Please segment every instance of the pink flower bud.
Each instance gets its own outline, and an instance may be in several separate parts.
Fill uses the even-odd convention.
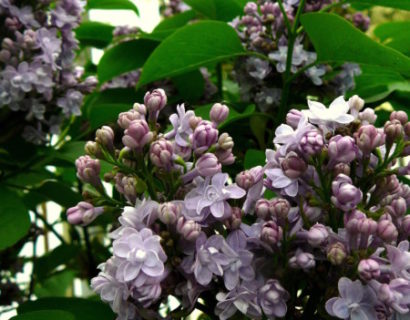
[[[247,170],[239,173],[236,177],[235,181],[240,188],[247,190],[255,184],[254,176],[253,176],[249,170]]]
[[[396,217],[403,217],[407,210],[407,206],[406,201],[404,198],[400,197],[398,197],[391,202],[390,206],[387,207],[388,212],[393,216]]]
[[[248,2],[245,7],[244,10],[245,13],[250,15],[255,14],[257,13],[258,7],[256,3],[254,2]]]
[[[152,114],[156,119],[156,117],[160,111],[164,108],[167,102],[167,97],[165,91],[162,89],[156,89],[151,92],[147,92],[144,97],[144,103],[151,117]]]
[[[189,118],[189,125],[192,130],[196,130],[194,129],[204,120],[201,117],[193,116]]]
[[[338,163],[345,163],[347,164],[355,160],[358,154],[358,149],[355,143],[353,138],[349,136],[344,136],[338,135],[331,138],[329,142],[328,149],[328,153],[332,166]]]
[[[282,224],[286,221],[291,207],[289,202],[285,199],[281,198],[276,198],[270,201],[270,205],[272,209],[272,213],[276,218],[280,224]]]
[[[286,176],[292,179],[295,179],[299,177],[306,171],[307,167],[307,163],[298,155],[294,152],[292,151],[287,154],[285,158],[282,162],[281,164],[282,170]]]
[[[347,255],[347,252],[345,247],[342,242],[337,242],[328,246],[327,251],[327,259],[334,265],[341,265],[345,259]]]
[[[207,154],[202,155],[197,161],[195,166],[201,176],[206,177],[212,176],[219,172],[221,172],[221,165],[218,161],[218,159],[214,154],[210,153],[205,153]]]
[[[404,131],[407,137],[410,137],[410,122],[407,122],[404,126]]]
[[[343,174],[347,176],[350,176],[351,169],[350,171],[350,165],[342,163],[341,163],[334,165],[333,172],[334,176],[336,176],[340,174]]]
[[[390,243],[396,240],[398,236],[398,232],[396,227],[391,221],[387,220],[380,220],[378,223],[377,234],[382,240],[388,243]]]
[[[116,188],[120,193],[124,195],[127,200],[132,204],[135,204],[136,202],[137,195],[137,191],[136,187],[138,182],[134,176],[125,176],[120,173],[117,173],[114,178],[116,183]]]
[[[234,230],[238,229],[242,223],[242,216],[243,214],[241,208],[237,207],[232,207],[231,210],[231,216],[223,222],[228,229]]]
[[[354,95],[348,100],[348,104],[352,113],[358,114],[359,111],[363,109],[365,101],[356,95]]]
[[[292,109],[287,113],[286,118],[286,123],[292,127],[294,129],[296,129],[299,123],[302,116],[302,112],[296,109]]]
[[[180,208],[175,204],[171,202],[167,202],[160,205],[158,209],[158,216],[159,220],[165,224],[170,225],[175,223],[180,214]]]
[[[210,117],[211,121],[217,124],[219,124],[227,119],[227,118],[229,114],[229,108],[225,105],[218,103],[217,103],[213,105],[210,111]]]
[[[129,110],[130,111],[120,113],[117,121],[118,125],[123,129],[128,129],[129,126],[132,121],[137,120],[144,119],[144,117],[137,111],[133,109]]]
[[[313,247],[319,247],[324,244],[327,240],[329,236],[329,233],[327,229],[324,225],[318,223],[314,225],[313,225],[308,232],[307,239],[309,244]]]
[[[322,151],[324,144],[324,140],[322,135],[319,131],[313,130],[312,131],[308,131],[301,139],[300,144],[301,151],[307,154],[308,155],[314,155],[319,153]]]
[[[95,207],[91,204],[83,201],[78,203],[75,207],[72,207],[67,210],[67,219],[70,224],[76,225],[80,225],[85,226],[89,224],[93,221],[100,215],[104,212],[104,207]]]
[[[376,121],[377,117],[373,109],[369,108],[367,108],[363,110],[365,111],[360,112],[358,117],[362,124],[374,124]]]
[[[82,182],[89,183],[98,189],[102,187],[101,181],[99,176],[100,172],[100,165],[99,160],[90,158],[87,154],[86,156],[82,156],[77,159],[75,163],[77,170],[77,176]]]
[[[315,262],[314,256],[310,253],[304,252],[300,250],[298,250],[295,255],[289,259],[289,266],[292,268],[297,269],[301,269],[306,271],[310,269],[315,267],[316,263]]]
[[[218,147],[224,150],[230,150],[233,148],[234,144],[232,137],[227,134],[228,133],[223,133],[219,136],[218,143]]]
[[[383,145],[385,142],[385,135],[382,130],[376,128],[372,125],[362,125],[359,129],[354,135],[356,139],[356,143],[360,150],[362,150],[364,154],[369,154],[376,148]]]
[[[406,215],[403,219],[401,223],[401,230],[406,237],[408,237],[410,234],[410,215]]]
[[[176,228],[177,232],[185,239],[189,241],[194,241],[197,239],[201,232],[201,227],[199,224],[192,220],[187,220],[182,216],[180,217],[179,217],[177,221]]]
[[[96,137],[95,141],[98,143],[109,152],[112,154],[114,153],[114,131],[108,126],[103,126],[103,127],[97,130],[96,133]]]
[[[387,121],[384,126],[384,131],[386,135],[386,141],[392,143],[397,139],[403,135],[403,127],[400,121],[398,120],[394,120],[390,121]]]
[[[373,220],[370,218],[365,218],[363,219],[359,219],[357,223],[357,228],[358,232],[363,234],[368,235],[375,234],[377,230],[378,226],[377,222]]]
[[[361,278],[366,281],[370,281],[371,279],[375,279],[379,277],[380,275],[380,266],[378,262],[372,259],[363,259],[365,260],[361,260],[358,266],[358,271]]]
[[[210,122],[206,121],[202,121],[195,129],[193,135],[193,149],[195,150],[196,154],[200,154],[206,151],[210,147],[217,142],[218,138],[218,130],[214,128]]]
[[[397,120],[403,125],[405,125],[408,121],[408,117],[406,113],[407,112],[401,111],[393,111],[390,115],[390,121]]]
[[[282,228],[277,225],[274,221],[269,221],[263,224],[260,237],[262,241],[263,241],[270,245],[274,245],[278,243],[278,242],[282,240],[283,234]]]
[[[133,108],[133,110],[138,112],[140,114],[140,118],[143,119],[144,119],[147,112],[146,107],[144,104],[136,103],[134,103]]]
[[[255,213],[257,216],[257,217],[265,220],[272,217],[273,215],[273,211],[274,211],[269,200],[265,199],[258,199],[255,205]]]
[[[219,149],[217,150],[216,150],[215,154],[222,165],[230,165],[234,163],[235,161],[235,157],[231,151],[229,150],[225,150]]]
[[[151,162],[156,166],[159,168],[162,168],[169,171],[171,169],[173,162],[173,146],[171,142],[165,139],[162,138],[158,140],[153,142],[150,147],[150,154],[149,152]]]
[[[138,151],[141,151],[144,146],[151,141],[153,137],[153,133],[149,129],[147,122],[144,120],[138,119],[140,120],[133,120],[125,131],[122,140],[123,144],[131,149]]]

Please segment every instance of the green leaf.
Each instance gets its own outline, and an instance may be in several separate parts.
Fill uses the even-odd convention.
[[[104,104],[94,105],[90,110],[90,124],[92,129],[97,128],[104,124],[115,122],[117,120],[119,113],[127,111],[133,107],[128,104],[113,103],[109,104]]]
[[[53,275],[47,278],[40,282],[36,283],[34,290],[35,296],[39,298],[48,297],[63,297],[67,295],[67,291],[71,286],[75,277],[75,272],[70,270],[64,270]]]
[[[98,65],[97,73],[100,83],[103,83],[117,76],[137,69],[143,66],[143,65],[151,53],[156,47],[158,42],[146,39],[138,39],[120,43],[117,45],[107,50],[102,57]]]
[[[80,41],[81,46],[90,46],[98,48],[104,48],[110,44],[113,38],[113,33],[114,27],[108,24],[103,23],[99,22],[89,21],[83,21],[79,27],[75,29],[76,38]]]
[[[374,34],[386,45],[399,51],[408,56],[410,55],[410,21],[394,21],[378,25],[374,30]]]
[[[2,186],[0,188],[0,200],[1,204],[0,209],[0,251],[16,243],[20,239],[27,234],[30,226],[30,219],[27,210],[18,194]]]
[[[29,301],[22,304],[18,307],[18,314],[25,314],[29,312],[59,308],[57,309],[74,314],[76,320],[114,320],[115,316],[108,305],[100,301],[95,301],[77,298],[62,298],[41,298],[35,301]]]
[[[85,153],[84,149],[86,141],[71,141],[67,143],[61,148],[62,149],[57,150],[55,156],[60,159],[65,160],[69,162],[74,163],[77,158],[81,156]]]
[[[410,59],[401,53],[393,49],[380,44],[371,39],[353,26],[353,25],[337,15],[326,13],[310,13],[302,15],[301,21],[313,44],[318,55],[318,62],[324,62],[331,61],[342,62],[347,61],[365,64],[380,66],[394,70],[406,75],[410,76]]]
[[[192,10],[188,10],[181,13],[172,16],[163,20],[154,28],[153,33],[161,31],[169,30],[173,30],[174,31],[176,29],[184,26],[190,21],[196,17],[196,13]]]
[[[144,65],[140,80],[138,85],[140,86],[163,78],[176,76],[197,69],[202,66],[209,63],[225,60],[236,56],[245,54],[243,47],[237,34],[233,28],[225,23],[214,21],[203,21],[188,25],[176,31],[163,41],[153,52]]]
[[[11,318],[9,319],[12,320],[65,320],[76,320],[76,319],[73,314],[70,313],[65,311],[48,309],[50,310],[45,310],[30,312],[18,315]],[[55,308],[57,306],[50,306]]]
[[[86,5],[87,10],[94,9],[116,10],[130,10],[135,11],[136,15],[140,15],[138,9],[135,4],[131,1],[127,0],[88,0],[87,3],[87,7]]]
[[[46,181],[37,188],[32,190],[31,192],[34,192],[42,196],[44,200],[51,201],[55,202],[63,207],[67,208],[75,205],[82,200],[81,195],[75,192],[67,185],[61,182],[57,181],[53,181],[49,180],[50,181]]]
[[[183,1],[199,13],[205,16],[214,20],[230,21],[243,13],[243,6],[240,5],[239,1],[235,0],[185,0]]]
[[[194,70],[194,71],[177,76],[172,79],[172,81],[178,90],[179,96],[183,97],[184,101],[192,103],[196,102],[202,97],[204,92],[205,82],[204,78],[199,70]]]
[[[261,150],[251,149],[247,150],[247,151],[245,155],[244,164],[244,169],[249,169],[256,166],[264,166],[266,161],[266,159],[265,152]]]
[[[381,6],[388,7],[405,10],[410,10],[410,1],[408,0],[349,0],[350,3],[355,4],[361,4],[371,6]]]

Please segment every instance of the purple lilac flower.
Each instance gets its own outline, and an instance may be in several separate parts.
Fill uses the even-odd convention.
[[[177,106],[177,113],[172,114],[169,119],[173,127],[173,129],[164,136],[168,139],[175,138],[175,143],[182,148],[190,146],[190,142],[189,140],[190,136],[193,132],[192,127],[191,129],[190,122],[191,118],[195,117],[194,111],[190,110],[186,112],[185,109],[184,104]]]
[[[274,319],[276,317],[280,318],[285,316],[287,311],[287,307],[286,302],[289,298],[289,294],[280,284],[278,280],[274,279],[269,279],[258,291],[258,299],[264,314],[270,319]]]
[[[410,255],[409,248],[410,246],[408,240],[398,243],[397,247],[390,245],[386,245],[387,252],[387,256],[391,264],[391,270],[397,277],[401,277],[405,279],[410,281]]]
[[[346,212],[354,209],[361,201],[363,196],[362,191],[353,185],[351,178],[343,174],[339,174],[336,178],[332,183],[332,189],[333,195],[331,199],[334,205],[338,208]]]

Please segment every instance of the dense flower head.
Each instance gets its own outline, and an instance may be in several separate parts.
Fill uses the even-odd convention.
[[[218,123],[226,114],[225,106],[217,104],[209,107],[210,115],[200,117],[180,104],[169,118],[170,127],[150,118],[150,112],[143,104],[136,104],[133,109],[119,115],[119,130],[106,127],[100,128],[94,141],[88,143],[86,149],[89,155],[77,159],[78,177],[85,183],[84,196],[87,201],[67,210],[69,223],[84,225],[93,222],[96,216],[122,213],[110,234],[113,241],[113,256],[102,266],[100,274],[92,280],[92,287],[122,320],[159,316],[170,294],[181,303],[176,312],[191,312],[195,309],[213,313],[221,319],[242,316],[254,319],[305,316],[310,319],[321,312],[340,319],[395,319],[410,312],[410,253],[409,248],[410,220],[407,214],[410,203],[410,189],[397,176],[408,171],[400,160],[409,141],[403,133],[383,140],[384,131],[358,116],[365,104],[358,96],[347,101],[339,97],[331,106],[339,112],[316,113],[317,104],[309,110],[290,111],[286,122],[274,132],[272,149],[266,150],[266,164],[244,169],[236,162],[226,174],[227,157],[234,163],[232,136],[217,129]],[[117,195],[110,197],[100,179],[100,161],[112,163],[111,171],[104,168],[104,180],[115,185]],[[165,101],[160,90],[150,106],[159,114],[166,106],[156,109],[158,101]],[[391,118],[404,129],[408,122],[401,112]],[[388,148],[391,156],[384,156]],[[175,316],[170,309],[168,315]]]
[[[83,70],[74,64],[75,52],[79,47],[73,31],[79,25],[84,8],[85,2],[80,0],[59,0],[52,3],[46,1],[35,3],[16,1],[1,1],[0,6],[0,15],[1,21],[5,22],[2,31],[2,44],[0,50],[0,108],[5,107],[20,114],[22,127],[20,131],[25,139],[36,144],[44,144],[50,141],[50,135],[59,133],[61,125],[66,118],[80,115],[84,94],[91,92],[96,87],[97,81],[95,77],[83,78]]]

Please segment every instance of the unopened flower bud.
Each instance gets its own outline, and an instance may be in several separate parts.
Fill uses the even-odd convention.
[[[286,199],[282,198],[276,198],[270,201],[270,205],[272,209],[272,213],[276,218],[280,224],[282,224],[286,221],[291,207],[289,202]]]
[[[253,176],[249,170],[247,170],[239,173],[236,177],[235,181],[239,187],[243,188],[243,189],[247,190],[255,184],[255,181]]]
[[[298,250],[295,255],[289,259],[289,266],[292,268],[297,269],[301,269],[306,271],[310,269],[315,267],[316,263],[315,262],[314,256],[310,253],[305,252]]]
[[[98,143],[109,152],[112,154],[114,153],[114,131],[108,126],[103,126],[103,127],[97,130],[96,133],[96,137],[95,141]]]
[[[401,230],[406,237],[410,236],[410,215],[406,215],[403,219],[401,223]]]
[[[133,150],[141,151],[144,146],[151,141],[153,137],[153,133],[149,129],[147,122],[144,120],[138,119],[140,120],[133,120],[129,125],[128,129],[125,130],[124,135],[122,139],[123,144]]]
[[[296,109],[292,109],[287,113],[286,118],[286,123],[292,127],[294,129],[296,129],[302,117],[302,112]]]
[[[202,177],[207,177],[212,176],[219,172],[221,172],[221,165],[218,160],[218,159],[214,154],[210,153],[205,153],[207,154],[202,155],[197,161],[195,166],[199,173]]]
[[[390,143],[392,143],[397,139],[403,135],[403,127],[400,121],[395,119],[391,121],[387,121],[384,126],[384,131],[386,135],[386,141]]]
[[[137,111],[133,109],[130,110],[126,112],[123,112],[119,114],[117,122],[119,126],[123,129],[128,129],[129,126],[132,121],[137,120],[144,119],[144,117]]]
[[[159,168],[162,168],[169,171],[172,166],[173,160],[172,161],[173,153],[173,146],[171,142],[165,139],[162,138],[158,140],[153,142],[150,147],[150,154],[149,152],[151,162],[156,166]]]
[[[257,201],[255,205],[255,213],[257,216],[257,217],[265,220],[272,217],[273,215],[273,208],[269,200],[263,198],[258,200]]]
[[[219,136],[218,143],[218,147],[224,150],[230,150],[233,148],[234,144],[232,137],[227,133],[223,133]]]
[[[398,232],[396,227],[391,221],[387,220],[381,220],[378,222],[377,235],[384,241],[390,243],[396,240],[398,236]]]
[[[217,124],[219,124],[226,120],[229,114],[229,108],[225,105],[218,103],[217,103],[213,105],[210,111],[210,117],[211,121]]]
[[[235,161],[235,157],[232,152],[233,151],[220,149],[218,150],[216,150],[215,154],[222,165],[229,165],[234,163]]]
[[[160,205],[158,209],[158,217],[162,223],[169,225],[174,224],[177,220],[180,214],[180,208],[175,204],[171,202],[167,202]]]
[[[103,158],[103,154],[99,146],[96,142],[92,141],[88,141],[85,145],[84,151],[85,149],[86,154],[97,158]]]
[[[404,126],[404,131],[407,137],[410,137],[410,122],[407,122]]]
[[[218,138],[218,130],[214,128],[210,122],[206,121],[202,121],[195,129],[193,133],[193,148],[198,155],[204,152],[211,146],[217,142]]]
[[[303,205],[303,209],[304,213],[309,220],[309,221],[313,222],[317,222],[320,218],[322,214],[322,209],[319,207],[314,207],[310,206],[305,203]]]
[[[329,142],[328,149],[328,153],[332,166],[338,163],[345,163],[347,164],[355,160],[358,154],[358,149],[355,143],[353,138],[349,136],[344,136],[338,135],[331,138]]]
[[[262,227],[261,234],[260,236],[261,240],[270,245],[274,245],[281,241],[283,236],[283,232],[281,227],[277,225],[274,221],[269,221],[265,223],[264,223]]]
[[[164,90],[162,89],[156,89],[151,92],[147,92],[144,97],[144,104],[146,107],[150,115],[150,119],[156,118],[159,112],[160,111],[164,108],[167,102],[167,97]]]
[[[295,179],[299,177],[306,171],[307,167],[307,163],[299,156],[295,153],[296,152],[290,151],[286,156],[284,160],[283,160],[281,164],[282,170],[286,176],[292,179]]]
[[[358,117],[362,124],[374,124],[376,121],[377,117],[373,109],[369,108],[367,108],[363,110],[365,111],[360,112]]]
[[[140,114],[140,118],[143,119],[144,119],[145,116],[147,112],[146,106],[143,104],[138,103],[134,103],[133,108],[133,110],[139,113]]]
[[[327,229],[324,225],[318,223],[314,225],[313,225],[308,232],[307,239],[309,244],[313,247],[319,247],[324,244],[327,240],[329,236],[329,233]]]
[[[408,117],[406,113],[407,112],[401,111],[393,111],[390,115],[390,121],[397,120],[403,125],[405,125],[408,121]]]
[[[192,130],[196,130],[194,129],[204,120],[200,117],[196,116],[193,116],[189,118],[189,125]]]
[[[67,210],[67,219],[70,224],[77,225],[85,226],[89,224],[93,221],[100,215],[104,212],[104,207],[95,207],[91,204],[83,201],[78,203],[75,207],[72,207]]]
[[[77,176],[82,182],[89,183],[98,189],[100,189],[102,185],[99,175],[100,173],[100,164],[99,160],[90,158],[87,154],[86,156],[82,156],[77,159],[75,163],[77,170]]]
[[[363,234],[368,235],[375,234],[377,230],[378,226],[377,222],[370,218],[365,218],[363,219],[359,219],[357,223],[357,228],[358,232]]]
[[[246,14],[251,15],[256,14],[258,9],[258,7],[256,3],[254,2],[248,2],[245,6],[244,11]]]
[[[373,125],[362,125],[359,129],[355,134],[356,142],[357,145],[362,152],[366,154],[369,154],[376,148],[383,145],[385,142],[385,135],[383,131],[374,127]]]
[[[397,217],[403,217],[407,210],[407,206],[405,198],[399,197],[395,199],[394,199],[388,207],[388,211],[392,216]]]
[[[345,259],[347,255],[346,249],[342,242],[337,242],[328,246],[327,251],[327,259],[334,265],[341,265]]]
[[[366,281],[370,281],[371,279],[375,279],[379,277],[380,275],[380,266],[378,262],[372,259],[363,259],[365,260],[361,260],[358,266],[358,271],[361,278]]]
[[[333,171],[334,176],[336,176],[340,174],[344,174],[345,175],[350,176],[350,172],[351,172],[349,164],[339,163],[334,166]]]
[[[359,95],[355,95],[350,98],[349,97],[348,104],[350,109],[352,113],[357,114],[358,114],[359,111],[363,109],[365,101],[358,96]]]
[[[316,130],[306,132],[302,138],[301,137],[300,145],[301,151],[307,154],[308,155],[314,155],[319,153],[322,151],[324,144],[323,136],[320,132]]]
[[[243,214],[241,208],[237,207],[232,207],[231,210],[231,216],[223,222],[228,229],[234,230],[238,229],[242,223],[242,216]]]
[[[339,174],[332,183],[332,191],[333,195],[331,198],[333,204],[338,208],[346,212],[354,209],[361,202],[363,194],[361,190],[353,185],[351,179],[347,176],[343,174]]]
[[[192,220],[187,220],[182,216],[180,217],[179,217],[177,221],[176,228],[177,232],[185,239],[189,241],[194,241],[197,239],[201,232],[201,226],[196,222]]]

